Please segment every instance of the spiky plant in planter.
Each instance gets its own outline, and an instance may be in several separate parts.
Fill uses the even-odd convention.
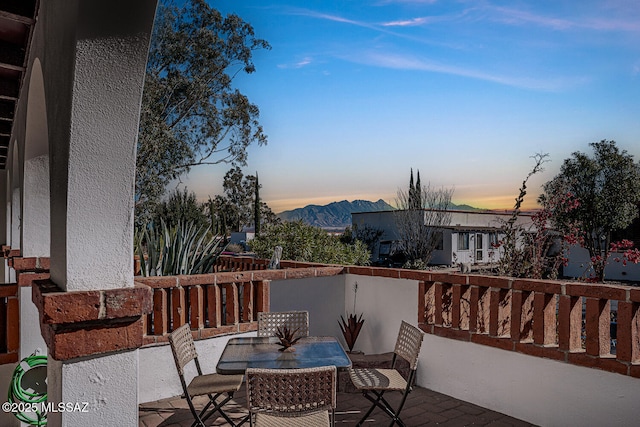
[[[356,282],[353,287],[354,291],[354,302],[353,313],[348,315],[347,320],[342,316],[339,322],[339,325],[342,332],[349,351],[351,353],[365,320],[362,318],[363,314],[357,315],[356,312],[356,300],[358,284]]]
[[[279,343],[283,348],[279,351],[285,351],[290,352],[295,351],[294,345],[302,336],[295,336],[299,329],[291,330],[286,325],[281,328],[279,326],[276,331],[275,336],[279,339]]]

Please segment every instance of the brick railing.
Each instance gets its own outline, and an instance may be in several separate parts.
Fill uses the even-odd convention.
[[[18,362],[19,354],[19,288],[17,284],[0,284],[0,364]]]
[[[268,259],[261,259],[248,256],[220,255],[214,267],[216,272],[233,271],[243,271],[266,270],[270,262]],[[280,265],[281,269],[301,268],[316,267],[326,267],[326,264],[281,260]]]
[[[270,270],[255,270],[183,276],[149,277],[136,277],[136,283],[147,285],[153,289],[153,311],[145,317],[143,344],[167,343],[169,333],[182,324],[189,322],[195,339],[202,339],[227,334],[253,331],[257,329],[257,312],[269,311],[269,285],[271,281],[307,277],[314,277],[334,275],[343,272],[341,267],[326,266],[292,269]]]
[[[425,332],[443,337],[472,342],[539,357],[544,357],[576,365],[601,369],[640,378],[640,287],[536,280],[523,280],[498,277],[424,272],[420,277],[418,301],[419,325]],[[612,352],[612,330],[616,336],[616,347]],[[617,302],[617,312],[612,316],[611,303]]]

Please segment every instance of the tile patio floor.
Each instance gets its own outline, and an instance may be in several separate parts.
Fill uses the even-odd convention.
[[[435,425],[460,427],[472,425],[497,427],[502,426],[533,426],[529,423],[426,389],[417,387],[410,393],[401,415],[407,426],[431,426]],[[189,427],[193,420],[185,400],[177,397],[139,405],[139,427]],[[338,392],[337,399],[336,426],[354,426],[368,407],[368,401],[359,393],[350,393]],[[244,385],[225,409],[232,419],[239,419],[246,415],[246,402]],[[366,426],[387,426],[390,420],[377,408],[366,422]],[[208,419],[206,426],[229,426],[221,416],[216,419]],[[400,393],[391,393],[388,400],[395,403],[399,401]],[[202,400],[196,400],[202,409]]]

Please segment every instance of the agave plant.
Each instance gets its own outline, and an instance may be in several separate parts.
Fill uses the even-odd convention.
[[[224,240],[221,236],[211,236],[207,227],[196,227],[193,222],[180,222],[172,227],[168,227],[163,220],[159,226],[151,224],[136,233],[136,252],[140,259],[140,267],[142,276],[163,276],[187,274],[200,274],[209,272],[223,249],[222,244]]]
[[[299,328],[292,330],[285,325],[282,329],[278,326],[275,335],[279,340],[279,344],[283,347],[282,351],[286,351],[292,349],[294,344],[301,338],[301,336],[295,337],[296,333],[298,332]]]

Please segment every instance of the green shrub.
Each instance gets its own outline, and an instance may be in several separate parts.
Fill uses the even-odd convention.
[[[341,242],[339,237],[330,235],[320,228],[311,226],[299,221],[269,225],[262,230],[261,234],[250,242],[252,250],[261,258],[271,258],[275,246],[283,247],[282,259],[287,260],[347,265],[368,265],[370,256],[365,244],[360,241],[356,241],[352,244],[346,244]]]

